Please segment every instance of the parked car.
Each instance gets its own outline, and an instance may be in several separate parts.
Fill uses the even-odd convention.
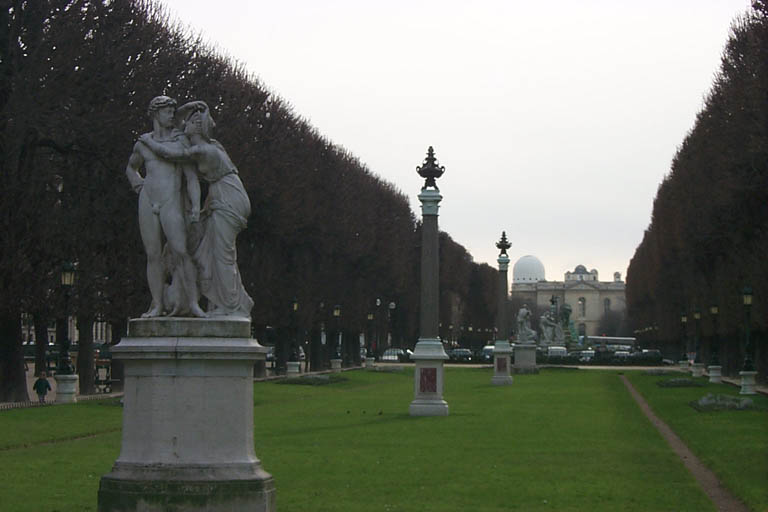
[[[494,345],[487,345],[482,348],[480,357],[482,362],[487,363],[492,363],[494,358],[493,353],[494,349]]]
[[[547,350],[547,357],[563,357],[567,356],[567,351],[565,347],[559,346],[549,346]]]
[[[595,351],[593,350],[582,350],[579,356],[579,361],[584,362],[588,362],[592,360],[595,356]]]
[[[404,362],[409,361],[412,353],[409,349],[404,350],[400,348],[391,348],[384,351],[380,358],[380,361],[385,362]]]
[[[449,355],[450,360],[454,362],[471,362],[473,358],[471,350],[462,348],[458,348],[452,350]]]

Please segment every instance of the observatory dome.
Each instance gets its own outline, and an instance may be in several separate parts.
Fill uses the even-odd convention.
[[[527,255],[520,258],[513,266],[513,283],[534,283],[540,281],[545,281],[545,269],[543,263],[536,257],[531,255]]]

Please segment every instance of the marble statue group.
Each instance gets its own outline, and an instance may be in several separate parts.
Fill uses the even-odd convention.
[[[126,168],[126,174],[133,189],[139,194],[138,207],[140,233],[147,255],[147,278],[152,300],[150,308],[142,317],[175,316],[230,316],[249,317],[253,304],[243,285],[237,264],[236,236],[245,228],[250,211],[250,202],[237,170],[223,146],[211,136],[215,124],[207,104],[202,101],[193,101],[176,108],[176,100],[166,96],[158,96],[150,101],[148,113],[153,125],[153,130],[140,136],[134,146]],[[202,209],[200,179],[208,184],[208,191]],[[202,299],[207,303],[204,310],[200,305]]]

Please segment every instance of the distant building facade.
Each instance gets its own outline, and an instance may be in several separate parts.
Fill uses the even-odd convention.
[[[579,264],[573,271],[566,272],[563,281],[546,281],[544,265],[534,256],[527,255],[520,258],[513,267],[513,282],[511,286],[511,298],[514,303],[525,303],[536,306],[539,312],[546,311],[554,295],[560,305],[567,304],[572,308],[571,318],[578,335],[600,336],[599,325],[606,312],[624,313],[626,309],[625,285],[619,272],[615,272],[612,281],[599,281],[597,269],[587,270],[585,266]]]

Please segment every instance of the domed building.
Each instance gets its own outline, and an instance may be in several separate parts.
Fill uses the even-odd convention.
[[[513,266],[513,283],[533,283],[541,281],[545,281],[545,269],[543,263],[536,257],[531,255],[527,255],[520,258]]]
[[[619,272],[614,272],[612,281],[599,281],[597,269],[588,270],[584,265],[577,265],[573,271],[565,272],[563,281],[546,281],[544,266],[539,259],[531,255],[527,255],[520,258],[514,265],[510,300],[514,308],[525,303],[540,315],[549,308],[551,299],[555,297],[559,305],[569,304],[572,311],[570,318],[579,335],[600,336],[599,325],[605,313],[610,312],[623,313],[626,309],[625,285]]]

